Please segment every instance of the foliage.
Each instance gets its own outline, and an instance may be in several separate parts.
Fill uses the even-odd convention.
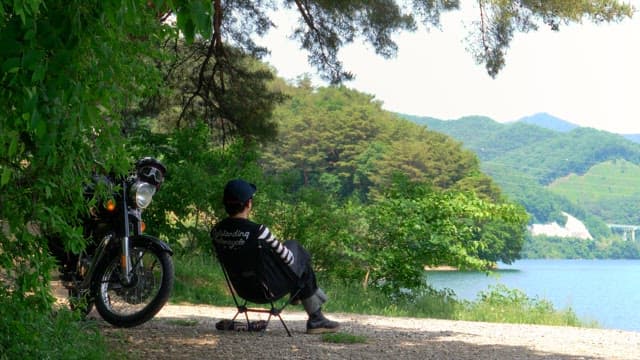
[[[24,302],[16,302],[7,294],[3,292],[0,295],[0,344],[0,359],[105,359],[109,358],[105,344],[99,334],[95,324],[79,321],[80,315],[66,310],[60,310],[55,313],[33,311],[31,304]]]
[[[362,204],[356,198],[341,202],[335,194],[310,187],[301,187],[286,176],[265,178],[245,173],[245,178],[256,183],[259,189],[254,198],[254,220],[268,225],[280,239],[297,239],[313,254],[315,267],[327,277],[362,281],[365,286],[379,286],[397,294],[401,288],[416,288],[422,285],[422,273],[424,265],[445,264],[471,268],[485,268],[495,261],[511,262],[519,256],[526,219],[523,211],[512,205],[488,202],[468,193],[434,191],[424,184],[409,182],[406,178],[398,177],[386,194],[372,203]],[[209,226],[200,226],[198,231],[193,223],[182,225],[200,232],[200,241],[188,250],[209,253],[210,245],[207,233]],[[216,168],[220,182],[210,193],[219,192],[229,175],[227,166],[218,162],[221,166]],[[189,194],[180,194],[177,199],[168,201],[165,210],[177,206],[171,202],[188,200]],[[218,179],[207,182],[210,188]],[[177,235],[185,229],[175,229]]]
[[[141,155],[151,153],[157,154],[167,167],[166,181],[160,191],[155,195],[152,206],[145,210],[145,220],[148,224],[148,231],[160,236],[178,251],[190,252],[199,251],[210,253],[211,249],[209,231],[213,223],[225,214],[221,203],[223,186],[230,179],[239,177],[253,179],[261,177],[256,161],[256,154],[251,144],[238,140],[228,144],[226,148],[216,147],[209,128],[202,122],[197,122],[192,125],[177,129],[169,134],[153,132],[143,127],[138,128],[132,140],[132,153]]]
[[[551,325],[574,326],[588,325],[593,326],[596,324],[585,324],[580,320],[572,309],[556,310],[551,302],[543,299],[531,298],[521,291],[516,289],[510,289],[503,285],[496,285],[490,287],[487,291],[479,292],[477,301],[473,302],[464,301],[461,312],[456,316],[462,320],[468,320],[509,323],[544,324]]]
[[[543,236],[528,236],[524,244],[521,254],[523,258],[536,259],[640,259],[640,241],[625,240],[620,237],[614,236],[610,236],[606,238],[599,238],[595,240],[589,240],[574,238],[566,238]]]
[[[534,146],[521,147],[503,155],[491,162],[499,166],[522,164],[511,168],[511,171],[517,170],[530,177],[542,185],[548,185],[554,180],[572,173],[577,174],[583,174],[596,164],[610,160],[623,159],[635,163],[640,163],[640,144],[635,144],[617,135],[588,128],[577,128],[569,132],[561,133],[542,141],[536,142]]]
[[[198,304],[212,304],[228,306],[233,305],[233,301],[230,296],[221,268],[215,257],[209,254],[180,254],[173,257],[176,279],[172,295],[170,301],[177,303],[186,302]]]
[[[604,239],[612,234],[604,222],[636,223],[638,208],[634,200],[639,196],[634,186],[629,186],[629,181],[635,177],[640,161],[640,145],[629,141],[617,135],[586,128],[577,128],[570,131],[558,132],[525,123],[500,124],[488,118],[468,117],[453,121],[444,121],[436,119],[405,116],[434,130],[444,132],[463,142],[466,147],[474,151],[482,161],[481,167],[500,184],[505,194],[525,207],[531,216],[532,222],[541,223],[555,222],[564,223],[563,211],[570,213],[585,222],[593,236]]]
[[[471,45],[476,47],[474,53],[478,62],[485,64],[489,75],[495,76],[505,64],[505,54],[515,33],[537,30],[539,26],[537,19],[555,31],[559,30],[561,24],[571,22],[580,22],[583,18],[587,17],[597,23],[602,22],[619,21],[626,17],[630,17],[634,9],[628,4],[624,4],[612,1],[594,1],[584,0],[567,2],[560,0],[537,2],[491,0],[480,2],[480,19],[476,25],[481,29],[475,34],[476,42]]]
[[[271,173],[288,172],[294,169],[301,172],[303,185],[317,185],[324,174],[331,174],[338,182],[340,194],[349,195],[354,189],[353,178],[358,170],[357,157],[366,152],[370,143],[375,141],[391,124],[389,115],[380,110],[380,105],[374,102],[371,96],[344,88],[322,88],[315,90],[303,84],[290,90],[290,99],[274,113],[280,130],[278,140],[266,148],[264,159],[267,168]]]
[[[354,230],[359,226],[358,215],[362,210],[359,206],[352,204],[342,204],[336,200],[334,196],[312,188],[304,188],[297,192],[285,196],[286,189],[275,190],[280,186],[272,183],[266,190],[261,191],[254,203],[255,220],[269,225],[271,231],[283,240],[296,239],[312,254],[314,266],[319,271],[335,277],[351,277],[358,276],[358,265],[348,256],[338,256],[348,251],[350,245],[354,243],[358,235]]]
[[[517,172],[508,171],[508,168],[503,171],[496,171],[493,176],[504,191],[507,196],[514,201],[523,205],[531,216],[531,223],[545,223],[556,222],[563,225],[566,221],[566,217],[561,213],[566,212],[578,218],[588,221],[593,217],[582,208],[571,202],[566,198],[550,191],[544,187],[522,176]],[[595,224],[602,223],[602,220],[594,220]]]
[[[479,248],[477,256],[482,259],[494,263],[501,262],[509,264],[520,258],[526,232],[525,227],[528,217],[523,208],[517,205],[509,205],[501,204],[510,211],[509,218],[503,218],[500,216],[491,216],[490,220],[485,222],[478,232],[477,237],[480,243],[485,244]]]
[[[595,326],[596,324],[580,320],[571,309],[556,310],[547,300],[528,297],[520,291],[500,286],[489,289],[479,295],[477,301],[462,301],[457,299],[455,294],[449,289],[435,290],[427,286],[391,296],[387,293],[375,288],[363,288],[359,283],[342,279],[328,278],[322,273],[318,281],[331,299],[324,306],[327,312],[336,312],[390,316],[404,316],[475,321],[484,321],[579,326]],[[177,269],[185,269],[176,273],[182,286],[176,287],[172,301],[179,302],[202,303],[225,306],[232,305],[230,297],[224,290],[225,283],[220,268],[213,257],[181,257],[175,257]]]
[[[79,251],[85,244],[79,227],[79,218],[87,212],[88,206],[83,195],[83,187],[94,171],[122,173],[130,168],[130,158],[123,150],[120,129],[120,113],[130,101],[143,97],[160,79],[153,66],[147,66],[156,56],[157,38],[148,35],[162,27],[146,6],[133,6],[128,2],[81,1],[34,1],[2,1],[0,8],[0,120],[0,192],[0,266],[9,270],[17,285],[12,295],[16,297],[33,297],[35,307],[47,307],[51,300],[46,290],[52,263],[43,249],[46,245],[43,234],[61,235],[68,249]]]
[[[467,117],[452,121],[426,119],[420,121],[428,127],[445,133],[463,142],[466,147],[474,151],[483,162],[483,167],[491,173],[517,172],[522,177],[545,185],[570,174],[583,174],[595,165],[608,160],[624,159],[633,163],[640,163],[640,145],[624,139],[618,135],[589,128],[578,128],[565,132],[558,132],[522,122],[500,124],[488,118],[476,117]]]
[[[478,171],[476,158],[443,135],[427,132],[408,122],[389,117],[370,96],[342,88],[322,88],[312,92],[302,83],[299,87],[282,88],[291,96],[286,106],[278,107],[275,114],[280,120],[282,130],[272,152],[263,153],[265,161],[246,142],[235,141],[220,149],[211,135],[211,128],[201,122],[188,123],[168,133],[162,130],[167,123],[160,120],[141,121],[131,135],[131,148],[136,154],[158,153],[168,167],[167,180],[145,214],[150,230],[159,235],[180,252],[209,254],[211,249],[208,232],[212,224],[224,215],[219,202],[224,184],[231,178],[241,177],[257,184],[259,190],[254,198],[253,219],[268,225],[280,239],[297,239],[313,254],[315,267],[329,277],[359,280],[365,285],[383,286],[395,293],[401,288],[419,286],[421,272],[425,264],[452,262],[456,265],[479,268],[499,260],[510,262],[518,257],[524,231],[524,213],[515,206],[500,203],[498,189]],[[396,139],[404,139],[419,148],[425,164],[409,156],[395,161],[419,167],[413,172],[409,166],[400,167],[408,179],[394,182],[392,174],[386,175],[388,185],[371,179],[377,170],[391,166],[391,156],[368,158],[366,172],[361,162],[373,141],[396,155]],[[297,175],[297,167],[287,167],[296,160],[308,165],[301,180]],[[370,185],[355,192],[354,178],[356,173]],[[423,230],[417,235],[406,236],[413,225]],[[422,250],[407,253],[406,244],[414,244]],[[392,200],[385,192],[385,185],[394,187]],[[267,164],[268,176],[257,166],[260,162]],[[379,195],[368,196],[374,185]],[[422,187],[433,186],[434,190],[414,190]],[[305,124],[309,127],[304,129],[289,130]],[[430,182],[429,186],[420,184],[421,180]],[[306,151],[310,148],[326,150]],[[395,142],[387,145],[384,140]]]
[[[163,47],[166,56],[159,65],[166,78],[161,91],[157,92],[154,97],[147,99],[137,115],[154,117],[158,122],[157,126],[165,131],[170,131],[175,128],[192,127],[201,121],[207,124],[215,137],[215,144],[225,144],[237,137],[255,141],[265,141],[273,138],[277,130],[271,115],[274,107],[283,100],[283,94],[269,86],[274,81],[274,75],[265,65],[258,62],[249,54],[238,48],[226,47],[224,58],[219,61],[208,58],[210,43],[204,40],[197,40],[187,44],[179,38],[171,38]]]
[[[504,141],[495,141],[500,138],[509,138],[501,134],[505,132],[510,135],[510,131],[506,130],[504,125],[484,116],[468,116],[459,118],[454,121],[425,117],[421,117],[401,114],[402,118],[406,118],[411,121],[424,126],[433,131],[444,133],[463,143],[466,148],[473,150],[482,161],[488,160],[505,152],[526,145],[518,141],[509,141],[506,145]],[[538,137],[536,131],[524,140],[528,142]]]
[[[522,251],[523,258],[539,258],[556,259],[560,258],[565,259],[590,259],[595,257],[594,251],[596,250],[594,241],[590,240],[574,238],[567,238],[540,236],[528,236]]]
[[[338,196],[344,199],[353,195],[364,200],[373,198],[391,183],[394,173],[401,172],[416,181],[427,182],[439,189],[455,188],[464,191],[473,191],[484,197],[496,200],[500,198],[500,191],[480,172],[477,158],[470,152],[462,149],[460,144],[448,137],[397,118],[381,109],[381,104],[371,96],[343,87],[334,87],[313,89],[303,82],[289,91],[289,100],[276,110],[280,134],[275,142],[264,148],[264,165],[269,173],[299,172],[301,184],[322,187],[330,183]]]
[[[272,78],[253,61],[267,52],[254,44],[251,36],[264,34],[274,24],[266,14],[273,4],[269,1],[232,2],[223,7],[221,0],[131,0],[109,1],[85,0],[0,0],[0,179],[0,265],[13,285],[1,288],[7,303],[30,304],[16,308],[17,316],[45,311],[53,302],[48,290],[49,276],[55,265],[46,252],[46,236],[61,236],[68,250],[81,251],[85,244],[79,222],[97,200],[84,198],[83,187],[93,173],[126,174],[136,156],[154,154],[170,166],[167,182],[148,214],[152,230],[184,251],[206,248],[206,228],[219,213],[217,192],[229,177],[261,178],[251,142],[239,142],[238,137],[251,140],[276,134],[269,117],[280,95],[264,85]],[[361,35],[380,53],[391,56],[396,50],[390,35],[401,29],[412,29],[413,15],[404,14],[396,2],[295,2],[303,20],[293,34],[311,54],[310,61],[334,82],[349,78],[336,57],[338,49]],[[597,20],[610,21],[629,15],[630,9],[613,1],[603,1],[604,7],[536,6],[525,3],[514,12],[519,17],[502,19],[500,23],[486,22],[481,31],[509,35],[515,20],[566,20],[576,21],[589,14]],[[357,169],[367,184],[377,148],[365,150],[344,147],[344,154],[367,154],[354,164],[335,162],[339,171],[317,179],[323,187],[336,189],[347,177],[343,173]],[[191,83],[178,80],[167,73],[167,61],[177,60],[166,52],[169,39],[181,49],[190,48],[178,42],[181,34],[201,58],[190,62],[182,74],[191,74]],[[179,94],[175,88],[164,88],[166,83],[189,84],[187,102],[171,101],[166,112],[176,111],[176,104],[181,104],[186,117],[166,116],[153,119],[160,110],[152,100]],[[437,26],[440,12],[457,7],[457,2],[428,2],[415,2],[415,15]],[[461,173],[453,169],[435,169],[457,181],[456,174],[479,176],[474,158],[467,153]],[[215,129],[216,120],[222,133],[231,128],[236,136],[215,141],[209,137],[202,122]],[[497,65],[490,44],[482,60]],[[504,9],[512,2],[491,3],[488,11]],[[177,31],[165,22],[172,13],[177,15]],[[495,58],[499,59],[505,43],[499,43]],[[414,147],[403,152],[407,156],[417,153]],[[442,160],[447,153],[433,152]],[[224,143],[223,150],[211,145]],[[320,236],[309,242],[320,244]],[[441,137],[436,143],[449,143]],[[203,42],[193,42],[201,35]]]
[[[498,204],[485,201],[470,193],[435,191],[427,186],[409,182],[404,178],[398,178],[383,197],[365,209],[367,227],[362,239],[356,244],[358,251],[363,253],[362,267],[370,284],[397,292],[403,288],[415,289],[421,286],[424,266],[450,265],[461,268],[486,269],[497,260],[510,262],[519,257],[519,250],[523,240],[524,227],[527,219],[523,210],[509,204]],[[513,243],[506,243],[502,234],[496,231],[500,222]],[[491,227],[483,226],[491,223],[497,226]]]
[[[325,78],[333,83],[338,83],[352,78],[352,74],[344,69],[338,55],[341,48],[356,41],[367,43],[377,54],[388,58],[396,55],[397,47],[392,35],[401,31],[416,31],[418,22],[428,29],[440,27],[440,13],[458,9],[459,1],[414,1],[410,3],[388,0],[373,2],[364,0],[336,1],[296,1],[283,3],[284,8],[295,9],[298,22],[290,36],[298,41],[301,48],[307,51],[309,63],[316,67]],[[633,15],[633,6],[614,0],[604,0],[596,2],[585,0],[567,2],[558,0],[542,2],[490,0],[479,2],[477,21],[471,25],[468,47],[479,64],[484,64],[490,76],[495,76],[504,67],[506,52],[515,33],[534,31],[541,25],[549,26],[553,30],[558,30],[561,24],[590,20],[597,23],[620,21]],[[275,2],[260,0],[249,5],[243,2],[232,2],[223,4],[222,0],[214,0],[212,17],[208,19],[203,15],[212,10],[203,0],[192,0],[184,3],[174,2],[178,7],[178,24],[189,40],[199,31],[205,33],[206,38],[212,37],[212,55],[216,55],[218,62],[223,51],[222,37],[233,41],[235,47],[241,47],[252,50],[256,53],[264,53],[264,49],[258,49],[250,36],[254,33],[262,35],[275,25],[267,15],[267,11],[278,8]]]

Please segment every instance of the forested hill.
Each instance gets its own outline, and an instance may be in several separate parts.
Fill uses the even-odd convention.
[[[486,198],[498,199],[501,193],[488,177],[480,173],[479,161],[473,152],[463,148],[459,142],[447,135],[424,128],[381,109],[381,103],[374,101],[372,96],[342,87],[335,87],[314,89],[302,87],[289,89],[290,100],[276,110],[279,134],[276,141],[263,150],[264,165],[267,170],[276,173],[301,171],[306,184],[314,184],[344,197],[353,195],[367,197],[385,187],[398,171],[411,179],[427,182],[432,186],[439,189],[471,190]]]
[[[640,198],[634,186],[620,187],[616,189],[604,188],[607,183],[616,183],[615,178],[625,171],[619,164],[628,164],[626,172],[640,165],[640,144],[631,141],[620,135],[588,128],[572,127],[570,123],[564,123],[562,129],[553,130],[524,121],[503,124],[486,117],[473,116],[448,121],[425,117],[401,115],[415,122],[424,125],[429,129],[447,134],[462,142],[465,147],[475,152],[481,160],[481,168],[499,183],[507,194],[525,206],[536,222],[546,222],[552,220],[562,220],[559,211],[567,211],[590,223],[590,228],[598,228],[602,231],[603,222],[638,221],[637,208],[626,206],[626,212],[621,213],[619,200],[623,196],[629,199]],[[591,168],[608,164],[609,174],[597,173],[608,178],[601,182],[601,188],[584,189],[585,182],[577,179],[591,176]],[[582,187],[582,196],[578,198],[569,196],[572,181]],[[569,180],[559,181],[569,176]],[[583,192],[592,190],[593,194]],[[591,198],[599,201],[587,201]],[[562,188],[556,185],[562,183]]]
[[[567,132],[579,127],[578,125],[571,123],[546,113],[539,113],[519,119],[518,122],[526,123],[561,132]]]
[[[464,146],[475,152],[485,164],[487,169],[498,171],[501,167],[508,171],[517,171],[543,185],[548,185],[556,179],[571,174],[583,174],[596,164],[610,160],[623,159],[635,164],[640,164],[640,145],[632,142],[619,135],[593,129],[578,127],[566,132],[555,131],[522,122],[502,124],[485,117],[467,117],[452,121],[430,119],[424,122],[427,128],[447,134],[462,142]]]

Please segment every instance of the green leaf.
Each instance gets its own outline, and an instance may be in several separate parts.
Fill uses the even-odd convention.
[[[20,67],[20,58],[14,57],[15,58],[10,58],[3,62],[2,67],[2,71],[4,72],[11,73],[15,73],[19,71]]]
[[[46,66],[40,66],[36,68],[35,68],[33,72],[32,78],[32,82],[36,83],[41,81],[44,80],[45,75],[46,71]]]
[[[10,180],[12,171],[8,168],[3,168],[2,170],[2,174],[0,180],[0,187],[2,187],[6,185]]]
[[[10,158],[16,155],[18,144],[18,140],[17,136],[12,136],[11,139],[9,146],[8,151],[7,157]]]
[[[208,38],[211,36],[212,27],[211,24],[211,15],[212,17],[211,2],[209,1],[197,1],[191,3],[191,9],[190,13],[192,21],[195,26],[195,31],[202,35],[203,37]]]
[[[44,54],[45,53],[41,50],[32,49],[25,52],[22,61],[22,65],[26,68],[30,70],[35,70],[39,67],[43,66]]]
[[[194,38],[195,27],[189,12],[183,8],[179,8],[177,12],[177,25],[180,30],[184,35],[187,42],[192,42]]]

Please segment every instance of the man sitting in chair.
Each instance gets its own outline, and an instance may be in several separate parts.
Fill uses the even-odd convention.
[[[240,179],[228,181],[224,190],[223,202],[226,211],[229,216],[215,225],[211,232],[212,240],[215,244],[230,248],[235,248],[254,245],[258,239],[264,240],[280,258],[284,263],[288,265],[305,285],[297,297],[302,304],[309,317],[306,326],[307,334],[314,334],[336,332],[339,327],[339,323],[326,319],[321,310],[321,306],[327,299],[325,293],[317,286],[315,274],[311,265],[311,258],[307,251],[297,242],[293,240],[287,241],[283,244],[271,234],[266,225],[256,223],[248,219],[253,205],[253,196],[256,191],[256,186]]]

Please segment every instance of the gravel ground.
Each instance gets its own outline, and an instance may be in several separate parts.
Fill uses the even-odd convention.
[[[131,359],[215,359],[224,358],[279,359],[476,359],[640,359],[640,332],[563,327],[505,324],[409,318],[395,318],[346,314],[326,314],[330,318],[341,322],[341,332],[362,336],[366,339],[366,343],[348,344],[323,343],[321,335],[308,335],[304,334],[306,315],[293,306],[282,314],[293,334],[289,337],[277,319],[273,320],[265,334],[215,330],[215,323],[221,319],[232,318],[236,309],[197,305],[166,305],[154,319],[140,326],[129,329],[120,329],[112,327],[94,314],[101,330],[112,347],[120,347],[122,353],[129,353]],[[252,319],[261,319],[260,315],[252,314]]]

